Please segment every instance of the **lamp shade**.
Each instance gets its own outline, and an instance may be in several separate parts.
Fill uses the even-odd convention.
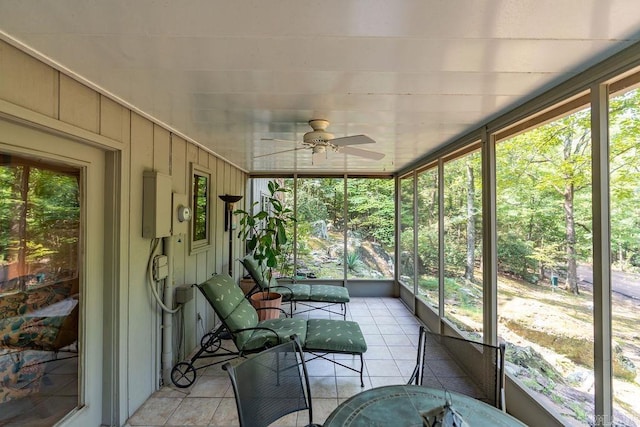
[[[222,195],[219,195],[219,198],[226,203],[233,203],[237,202],[242,199],[243,196],[237,195],[233,195],[226,194]]]

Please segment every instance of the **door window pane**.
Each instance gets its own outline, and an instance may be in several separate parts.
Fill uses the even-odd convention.
[[[80,308],[78,268],[80,225],[80,171],[31,161],[3,154],[0,168],[0,424],[25,425],[32,423],[31,413],[41,414],[43,406],[51,417],[46,421],[52,425],[78,405],[78,323]]]

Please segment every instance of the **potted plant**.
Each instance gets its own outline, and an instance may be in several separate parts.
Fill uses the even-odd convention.
[[[288,240],[286,228],[290,221],[296,221],[291,209],[282,204],[282,194],[290,191],[275,181],[269,181],[267,185],[269,195],[259,202],[255,201],[248,211],[239,209],[233,213],[239,217],[239,228],[238,237],[245,240],[248,253],[251,253],[259,265],[266,283],[271,284],[274,270],[286,250]],[[271,291],[270,287],[265,291],[255,293],[249,297],[256,308],[261,308],[266,305],[272,308],[274,303],[279,309],[282,298],[280,294]],[[279,310],[259,310],[260,317],[279,317]]]

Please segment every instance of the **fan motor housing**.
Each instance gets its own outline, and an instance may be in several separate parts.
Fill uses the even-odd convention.
[[[315,130],[310,132],[305,133],[302,140],[306,143],[324,143],[333,139],[334,139],[334,135],[325,131],[319,130]]]

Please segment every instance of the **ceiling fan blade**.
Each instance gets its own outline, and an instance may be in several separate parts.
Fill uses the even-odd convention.
[[[340,137],[330,140],[330,143],[336,146],[341,146],[354,145],[375,143],[375,140],[365,135],[354,135],[352,136]]]
[[[280,151],[271,153],[253,156],[254,159],[257,158],[275,155],[283,153],[295,151],[309,148],[307,147],[297,147],[297,148]]]
[[[377,152],[351,147],[339,147],[338,152],[346,154],[359,156],[365,158],[375,160],[380,160],[385,157],[385,154]]]

